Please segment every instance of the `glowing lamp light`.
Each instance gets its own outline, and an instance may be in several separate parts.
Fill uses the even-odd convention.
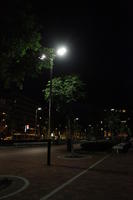
[[[46,55],[44,54],[43,54],[39,57],[41,59],[39,60],[43,60],[46,59]]]
[[[62,47],[58,49],[56,53],[57,53],[58,56],[64,56],[66,54],[67,50],[65,47]]]
[[[37,110],[39,110],[39,111],[43,109],[40,107],[38,107]]]
[[[51,133],[51,137],[55,136],[53,135],[55,134]]]

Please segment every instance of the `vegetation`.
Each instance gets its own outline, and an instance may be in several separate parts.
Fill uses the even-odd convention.
[[[80,79],[77,75],[70,75],[63,77],[59,77],[53,78],[52,83],[52,93],[54,105],[56,106],[56,110],[60,111],[67,112],[69,107],[71,104],[72,103],[76,102],[81,99],[85,97],[84,86],[83,82]],[[48,102],[50,90],[50,82],[49,80],[46,86],[46,90],[45,88],[44,93],[45,100],[47,100]],[[70,108],[69,111],[70,113]]]
[[[68,136],[68,140],[67,149],[68,151],[72,151],[72,139],[74,124],[74,119],[72,118],[73,110],[73,103],[74,103],[85,97],[84,86],[83,82],[80,80],[78,76],[74,75],[67,75],[69,76],[61,77],[57,77],[52,80],[52,91],[53,103],[56,110],[56,117],[55,117],[57,120],[57,116],[59,116],[59,120],[58,124],[60,124],[61,121],[62,123],[64,118],[66,124],[66,119],[68,122],[68,131],[69,129]],[[45,90],[44,89],[44,94],[45,100],[47,100],[48,101],[50,93],[50,82],[48,82],[48,83]],[[58,113],[59,115],[57,115],[57,111]]]
[[[6,7],[0,10],[0,20],[1,24],[0,35],[1,40],[0,41],[0,84],[5,88],[10,88],[15,85],[20,89],[22,89],[25,78],[36,77],[45,67],[49,67],[51,64],[51,60],[46,60],[42,62],[39,58],[42,52],[49,53],[51,58],[53,55],[53,50],[49,49],[43,48],[41,44],[41,27],[38,22],[35,16],[33,16],[31,11],[26,4],[24,8],[19,7],[19,2],[16,1],[17,5],[17,9],[12,12]],[[3,14],[5,8],[7,15]],[[11,3],[11,6],[14,6],[14,4]]]

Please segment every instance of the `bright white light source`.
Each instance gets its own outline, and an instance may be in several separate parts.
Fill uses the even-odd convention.
[[[46,57],[45,53],[44,55],[43,53],[39,58],[42,60],[44,60]]]
[[[66,54],[67,50],[65,47],[60,47],[62,48],[57,49],[57,54],[58,56],[62,56]]]
[[[111,111],[115,111],[115,109],[111,109]]]
[[[51,133],[51,137],[55,136],[53,135],[55,134]]]
[[[42,108],[40,107],[38,107],[37,110],[42,110]]]

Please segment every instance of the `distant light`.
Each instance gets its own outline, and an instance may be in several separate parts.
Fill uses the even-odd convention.
[[[28,131],[30,127],[28,123],[26,126],[25,124],[24,130],[25,134],[27,131],[27,129]]]
[[[46,59],[46,55],[44,54],[43,54],[39,57],[41,59],[39,60],[43,60]]]
[[[42,110],[42,108],[40,107],[38,107],[37,110]]]
[[[103,124],[103,121],[101,121],[101,124]]]
[[[58,56],[64,56],[66,54],[67,50],[65,47],[60,47],[62,48],[59,48],[56,52]]]
[[[103,131],[103,128],[101,128],[101,131]]]
[[[111,109],[111,111],[115,111],[115,109]]]
[[[127,111],[124,109],[121,111],[124,113]]]
[[[29,125],[26,125],[26,129],[28,130],[29,129]]]
[[[124,120],[122,121],[120,122],[122,123],[126,123],[128,121]]]
[[[76,118],[74,119],[78,121],[79,119],[80,118]]]
[[[7,113],[4,112],[1,114],[5,115]]]
[[[55,134],[51,133],[51,137],[55,136],[53,135]]]

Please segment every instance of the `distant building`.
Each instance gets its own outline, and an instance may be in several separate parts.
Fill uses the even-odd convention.
[[[120,128],[119,128],[117,132],[117,136],[121,137],[124,136],[122,137],[127,137],[128,135],[128,131],[132,129],[132,126],[131,126],[133,118],[133,114],[132,110],[125,108],[119,108],[115,109],[117,108],[113,108],[104,110],[107,114],[108,116],[113,114],[114,118],[113,120],[112,118],[112,122],[114,120],[115,123],[117,123],[116,120],[119,121],[117,125],[118,127],[118,124]],[[107,137],[111,137],[112,135],[112,134],[111,130],[108,129],[106,125],[107,125],[105,122],[104,127],[105,127],[104,130],[104,136]],[[119,119],[115,119],[115,116],[119,117],[117,118]],[[111,120],[110,118],[110,122],[111,124]]]
[[[27,131],[27,130],[31,128],[35,128],[35,120],[36,110],[38,106],[36,102],[33,100],[19,93],[15,93],[11,94],[9,93],[5,93],[0,95],[0,133],[1,133],[8,129],[8,131],[5,131],[11,134],[13,132],[19,132],[23,133]]]

